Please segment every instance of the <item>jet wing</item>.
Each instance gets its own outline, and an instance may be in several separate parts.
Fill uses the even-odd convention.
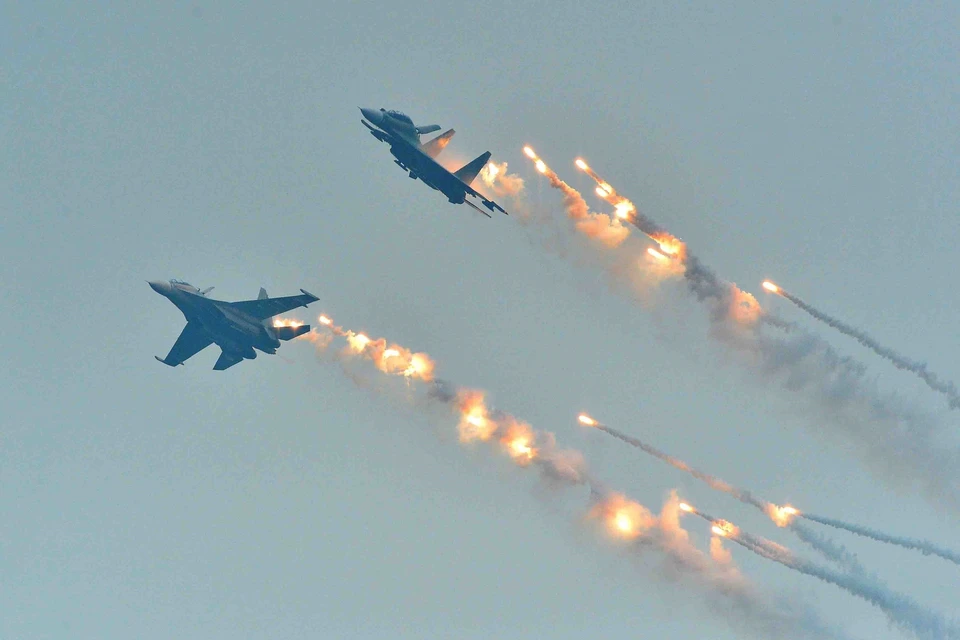
[[[242,361],[243,357],[234,353],[226,351],[223,351],[212,369],[217,370],[225,370]]]
[[[233,302],[224,304],[251,316],[259,320],[263,320],[277,315],[298,307],[305,307],[309,304],[318,300],[317,297],[301,289],[303,295]]]
[[[175,366],[179,365],[212,343],[212,341],[206,332],[198,325],[194,323],[188,322],[168,354],[165,359],[155,358],[159,361],[170,366]]]

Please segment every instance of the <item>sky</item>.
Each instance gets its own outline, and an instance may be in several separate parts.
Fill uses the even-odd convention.
[[[219,350],[212,346],[175,370],[158,364],[182,329],[183,316],[146,281],[180,277],[226,301],[310,291],[321,300],[291,315],[313,323],[322,311],[342,325],[431,354],[441,379],[487,391],[490,405],[528,421],[584,455],[592,474],[657,513],[673,490],[699,507],[826,566],[827,562],[758,512],[609,437],[575,424],[581,410],[769,500],[956,549],[960,526],[960,464],[955,411],[916,378],[759,288],[765,277],[951,380],[957,375],[955,244],[960,233],[959,10],[954,3],[691,3],[244,3],[36,3],[5,4],[0,22],[0,202],[0,264],[7,303],[0,308],[6,366],[0,369],[0,638],[27,638],[552,637],[654,635],[678,639],[772,637],[755,612],[685,573],[655,546],[613,540],[590,518],[587,487],[557,488],[485,445],[457,443],[457,416],[423,404],[424,384],[387,379],[365,361],[345,362],[301,339],[224,372],[211,371]],[[597,212],[611,212],[572,161],[581,155],[620,192],[677,236],[721,277],[756,295],[762,306],[866,366],[861,386],[915,421],[856,420],[791,379],[716,339],[706,312],[678,278],[643,288],[618,278],[612,252],[575,232],[559,197],[520,151],[529,143]],[[360,124],[359,106],[402,109],[417,122],[457,128],[443,158],[453,167],[488,150],[526,183],[522,199],[499,198],[512,215],[487,219],[407,178]],[[727,543],[738,572],[769,610],[799,612],[843,638],[912,638],[868,602]],[[956,616],[960,566],[818,526],[889,587],[944,617]],[[931,449],[945,466],[939,495],[916,486]],[[691,543],[707,553],[708,523],[686,518]],[[805,637],[799,627],[779,630],[777,637]]]

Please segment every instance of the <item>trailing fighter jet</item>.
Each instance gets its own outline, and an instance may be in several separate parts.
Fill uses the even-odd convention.
[[[216,343],[223,350],[213,369],[224,370],[243,360],[256,358],[255,348],[265,353],[275,354],[281,340],[286,341],[308,332],[310,325],[288,326],[275,326],[265,321],[283,312],[317,301],[317,297],[301,289],[302,295],[270,299],[262,287],[256,300],[229,302],[206,298],[213,286],[202,291],[183,281],[171,280],[167,282],[154,281],[148,283],[156,292],[166,297],[182,311],[188,322],[165,359],[155,357],[159,362],[176,367],[212,343]]]
[[[465,197],[469,196],[480,198],[483,205],[492,212],[496,210],[508,214],[502,207],[472,188],[472,183],[492,155],[489,151],[452,173],[434,160],[446,146],[456,131],[452,129],[421,145],[420,135],[440,130],[439,125],[415,126],[410,117],[398,111],[380,109],[360,108],[364,117],[361,121],[377,139],[390,145],[390,151],[395,158],[394,162],[407,172],[412,179],[420,179],[430,187],[443,193],[451,203],[468,205],[490,218],[491,216]]]

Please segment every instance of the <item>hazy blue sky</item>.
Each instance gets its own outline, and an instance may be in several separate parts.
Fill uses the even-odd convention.
[[[303,340],[222,373],[210,371],[219,351],[212,347],[176,370],[158,364],[182,328],[182,315],[145,281],[180,277],[228,301],[308,290],[322,299],[300,318],[327,312],[339,322],[432,354],[443,378],[489,390],[491,402],[583,451],[596,475],[657,511],[673,487],[706,510],[816,557],[760,514],[572,421],[582,409],[761,495],[889,531],[960,547],[960,513],[886,478],[912,475],[889,451],[871,472],[853,439],[833,435],[833,423],[710,338],[703,309],[675,282],[640,303],[610,283],[594,249],[565,223],[559,199],[520,153],[527,142],[603,212],[572,160],[581,154],[623,193],[682,238],[721,275],[756,293],[766,276],[950,378],[958,372],[956,265],[960,202],[960,11],[956,3],[736,3],[726,7],[625,2],[455,3],[30,3],[5,4],[0,21],[0,165],[3,367],[0,371],[0,638],[423,638],[754,637],[725,601],[672,577],[656,550],[636,556],[582,523],[587,489],[553,495],[536,477],[484,449],[457,445],[455,424],[359,387]],[[528,209],[557,222],[521,225],[516,217],[487,220],[408,179],[360,124],[358,106],[393,108],[458,131],[445,155],[466,161],[487,149],[527,179]],[[857,638],[904,637],[870,604],[733,547],[734,560],[761,592],[789,599]],[[960,567],[825,529],[889,585],[943,614],[957,614]],[[930,416],[949,462],[957,462],[956,414],[922,384],[779,300],[759,294],[760,301],[867,364],[869,383]],[[707,548],[706,522],[685,520],[695,544]]]

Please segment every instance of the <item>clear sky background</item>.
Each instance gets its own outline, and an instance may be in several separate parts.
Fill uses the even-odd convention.
[[[585,488],[557,494],[484,447],[460,447],[453,417],[427,416],[414,406],[358,385],[303,340],[222,373],[210,371],[219,351],[213,346],[175,370],[158,364],[182,329],[182,315],[145,282],[177,276],[228,301],[309,290],[321,298],[301,319],[326,311],[341,323],[432,354],[442,378],[488,390],[491,402],[583,451],[596,475],[657,511],[671,488],[708,511],[816,557],[757,512],[573,421],[581,409],[765,497],[896,533],[960,546],[960,513],[867,469],[854,441],[839,437],[794,394],[743,364],[709,336],[703,309],[675,282],[638,304],[624,288],[612,288],[596,251],[564,221],[561,202],[520,153],[527,142],[603,212],[572,160],[581,154],[624,194],[683,239],[717,272],[867,365],[870,383],[930,416],[955,462],[957,414],[914,378],[759,290],[766,277],[949,377],[960,376],[956,334],[960,124],[960,12],[956,3],[739,3],[725,7],[660,3],[96,3],[7,3],[0,20],[0,176],[3,366],[0,370],[0,638],[419,638],[758,637],[727,601],[672,576],[655,549],[636,555],[581,521],[590,499]],[[553,224],[521,224],[517,216],[486,219],[407,178],[359,123],[358,106],[394,108],[459,131],[444,156],[465,161],[488,149],[527,179],[528,208]],[[793,601],[855,638],[903,637],[868,603],[733,547],[734,559],[758,590]],[[824,529],[892,587],[944,614],[957,614],[960,566]],[[699,547],[707,546],[706,523],[685,521]],[[902,472],[897,455],[882,465]]]

